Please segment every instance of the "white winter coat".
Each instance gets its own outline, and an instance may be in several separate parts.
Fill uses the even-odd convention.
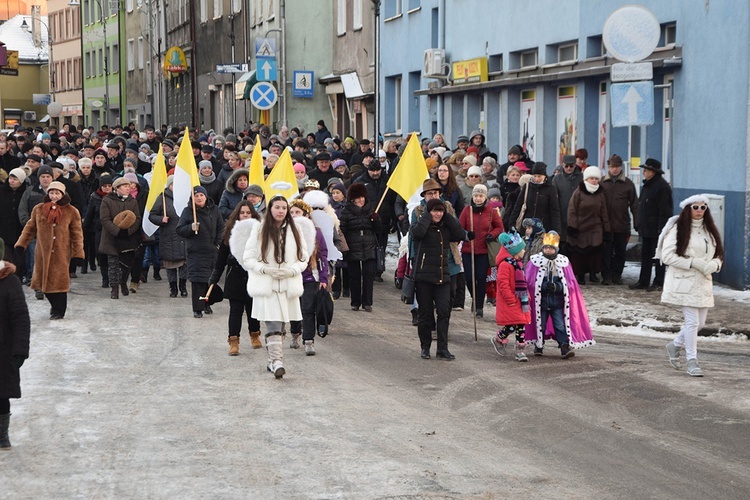
[[[661,301],[665,303],[683,306],[701,308],[714,307],[712,276],[704,274],[691,266],[692,259],[701,259],[706,262],[715,261],[721,270],[721,260],[713,257],[716,249],[716,244],[702,221],[693,221],[690,238],[684,258],[676,254],[677,226],[673,225],[665,234],[661,254],[661,262],[667,266]]]
[[[301,273],[308,267],[309,255],[305,235],[309,230],[316,231],[310,220],[304,219],[300,221],[295,221],[300,235],[301,255],[303,259],[297,259],[297,247],[290,227],[286,228],[284,255],[284,260],[283,264],[277,264],[273,256],[273,246],[269,245],[267,250],[270,254],[266,264],[261,257],[261,224],[255,224],[245,246],[242,263],[244,268],[248,271],[247,292],[253,299],[252,316],[260,321],[300,321],[302,317],[299,299],[304,291],[303,282]],[[270,267],[289,269],[293,270],[294,276],[277,280],[263,272]]]

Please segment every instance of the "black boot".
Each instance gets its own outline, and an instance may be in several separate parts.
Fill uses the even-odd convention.
[[[154,267],[154,272],[153,277],[155,281],[161,281],[162,279],[161,275],[160,274],[160,268]]]
[[[150,267],[151,266],[148,266],[143,268],[141,273],[141,277],[140,281],[143,283],[147,283],[148,278],[148,274]]]
[[[111,286],[111,299],[119,299],[119,289],[117,286],[113,286],[112,288]]]
[[[170,298],[174,298],[178,296],[178,291],[177,282],[169,282],[170,290]]]
[[[104,276],[102,276],[102,283],[101,287],[104,288],[110,288],[110,285],[108,277]]]
[[[120,284],[120,286],[121,292],[123,296],[128,296],[129,294],[129,292],[128,287],[126,282],[124,282]]]
[[[187,297],[188,295],[186,284],[187,280],[183,279],[179,279],[179,288],[181,297]]]
[[[9,428],[9,421],[11,414],[9,413],[4,415],[0,415],[0,449],[6,449],[11,448],[11,444],[9,440],[9,436],[8,432]]]
[[[418,315],[419,317],[418,310],[419,309],[413,309],[411,310],[412,316],[412,325],[414,326],[418,326],[419,320]]]

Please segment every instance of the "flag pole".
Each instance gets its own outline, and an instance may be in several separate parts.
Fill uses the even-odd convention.
[[[166,200],[165,193],[166,192],[162,191],[163,203],[163,207],[164,217],[168,217],[167,213]]]
[[[197,223],[197,216],[195,203],[194,194],[194,190],[192,186],[191,187],[191,193],[192,209],[194,221],[195,222]],[[195,234],[197,235],[199,231],[195,229]]]
[[[381,197],[381,198],[375,210],[375,212],[378,212],[390,188],[386,184],[386,189]]]
[[[477,305],[476,282],[475,269],[475,252],[474,239],[472,239],[470,243],[471,249],[471,265],[472,287],[473,292],[472,295],[472,308],[473,322],[475,342],[478,341],[477,330],[477,317],[476,313]],[[470,206],[470,229],[473,234],[474,232],[473,211]]]

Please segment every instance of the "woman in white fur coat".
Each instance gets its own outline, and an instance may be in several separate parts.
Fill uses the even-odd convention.
[[[714,306],[712,274],[720,271],[724,256],[723,245],[708,206],[708,199],[701,195],[694,195],[680,202],[681,213],[669,219],[660,236],[656,256],[667,268],[661,301],[665,303],[681,306],[683,311],[684,323],[676,339],[666,345],[670,364],[676,369],[680,369],[680,359],[681,351],[685,351],[688,375],[702,378],[703,372],[697,361],[697,341],[698,331],[705,325],[708,309]]]
[[[243,266],[248,272],[248,293],[253,299],[252,316],[265,323],[266,329],[266,345],[268,353],[268,370],[279,380],[285,373],[283,358],[282,327],[286,323],[292,321],[301,321],[302,315],[299,300],[304,291],[301,273],[308,267],[309,254],[304,235],[309,231],[315,231],[311,221],[304,219],[296,221],[291,217],[287,200],[282,195],[275,195],[269,202],[266,216],[263,222],[254,226],[245,247],[243,258]]]

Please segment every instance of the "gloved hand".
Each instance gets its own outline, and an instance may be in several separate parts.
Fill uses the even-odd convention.
[[[297,272],[295,269],[291,268],[283,268],[281,269],[284,273],[284,277],[287,278],[293,277],[296,276]]]
[[[372,212],[374,213],[370,216],[370,220],[373,222],[374,222],[380,219],[380,217],[378,213],[376,212]]]
[[[14,368],[18,369],[24,364],[26,357],[27,356],[19,355],[13,355],[11,358],[11,364],[12,364]]]
[[[709,266],[707,262],[701,259],[694,258],[691,262],[690,267],[704,274],[710,274],[708,271],[708,266]]]
[[[468,241],[473,241],[476,237],[476,236],[475,232],[471,231],[467,231],[467,237],[466,237]]]
[[[493,241],[497,238],[495,238],[490,234],[488,233],[485,238],[485,243],[486,241],[488,243]]]
[[[709,275],[715,273],[719,271],[721,267],[721,263],[720,259],[715,258],[708,262],[707,267],[706,274]]]
[[[118,238],[126,238],[129,236],[128,231],[127,229],[120,229],[119,233],[118,234]]]
[[[547,293],[552,294],[556,293],[557,287],[555,283],[553,282],[548,282],[545,284],[544,291]]]
[[[579,236],[579,230],[576,228],[569,226],[566,231],[568,235],[575,238]]]

